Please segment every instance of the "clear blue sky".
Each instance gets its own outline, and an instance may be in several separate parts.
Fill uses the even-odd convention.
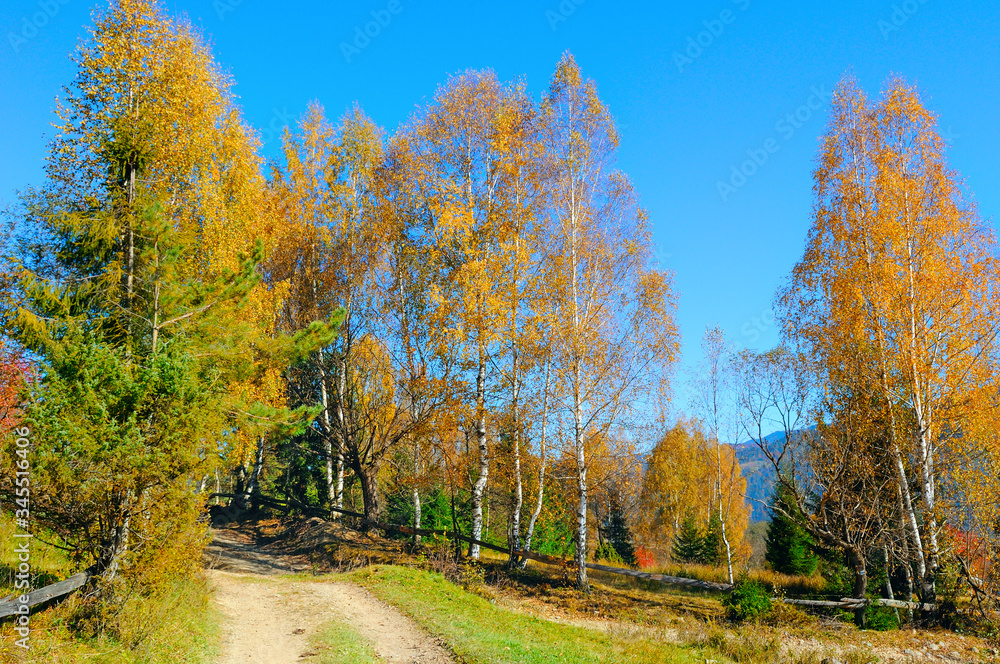
[[[336,118],[356,100],[391,132],[454,71],[492,67],[502,79],[524,78],[533,95],[541,94],[563,50],[571,50],[615,115],[622,135],[619,164],[633,179],[651,216],[662,264],[676,274],[686,366],[699,362],[698,343],[707,324],[720,323],[737,345],[763,349],[777,342],[776,330],[767,324],[773,293],[801,253],[812,206],[811,178],[818,142],[826,121],[826,95],[845,72],[852,71],[873,95],[893,72],[917,83],[951,141],[950,162],[964,177],[985,218],[993,220],[1000,209],[1000,122],[1000,9],[992,2],[928,0],[871,0],[864,2],[782,2],[758,0],[623,3],[606,0],[515,2],[448,2],[369,0],[354,2],[264,2],[260,0],[170,0],[169,11],[186,13],[213,41],[216,58],[233,74],[248,120],[264,132],[266,155],[276,154],[275,130],[298,117],[315,98]],[[6,93],[0,107],[0,204],[10,203],[16,189],[39,182],[56,93],[74,74],[68,56],[89,22],[94,0],[6,0],[0,7],[0,85]],[[748,150],[768,159],[725,198],[718,189],[749,157]],[[366,46],[346,55],[344,49],[374,16],[386,23]],[[34,36],[25,21],[41,25]]]

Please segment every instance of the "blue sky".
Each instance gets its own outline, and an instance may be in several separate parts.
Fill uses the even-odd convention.
[[[295,120],[315,98],[336,118],[356,100],[383,126],[392,131],[452,73],[470,68],[493,68],[502,79],[523,78],[533,95],[540,95],[563,50],[571,50],[617,118],[622,138],[618,165],[630,175],[650,212],[662,265],[676,273],[685,366],[699,362],[699,341],[707,324],[719,323],[737,345],[765,349],[779,340],[770,318],[772,294],[801,253],[812,206],[811,174],[826,119],[827,94],[844,74],[850,70],[873,95],[893,73],[917,83],[951,144],[950,164],[962,174],[984,217],[993,221],[1000,207],[1000,122],[1000,8],[990,2],[927,0],[871,0],[864,2],[782,2],[759,0],[714,0],[703,3],[618,3],[607,0],[465,3],[394,0],[265,3],[261,0],[170,0],[169,11],[186,13],[211,39],[217,59],[231,72],[248,120],[263,131],[266,155],[275,156],[280,127]],[[6,92],[0,110],[0,205],[12,202],[16,189],[40,182],[55,96],[75,71],[68,57],[90,20],[93,0],[6,0],[0,7],[0,88]],[[355,36],[377,18],[367,42]],[[741,181],[734,168],[752,173]]]

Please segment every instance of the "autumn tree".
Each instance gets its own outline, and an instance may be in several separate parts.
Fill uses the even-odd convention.
[[[490,472],[489,412],[501,378],[490,369],[503,352],[502,336],[509,324],[517,325],[519,291],[524,285],[516,271],[527,246],[518,225],[524,222],[518,215],[528,194],[519,179],[525,167],[522,145],[525,124],[530,121],[530,105],[520,87],[502,85],[492,72],[468,72],[451,78],[438,92],[433,102],[418,113],[399,140],[407,149],[410,175],[416,181],[426,229],[435,240],[436,264],[447,270],[444,279],[430,285],[437,319],[432,322],[442,343],[456,347],[469,375],[467,407],[474,436],[478,470],[471,488],[472,538],[481,539],[483,525],[483,500]],[[518,365],[510,378],[512,389],[517,391],[520,381]],[[469,554],[477,559],[479,545],[471,544]],[[512,398],[512,415],[517,413],[516,398]]]
[[[872,103],[850,78],[838,85],[816,175],[816,210],[803,258],[795,267],[788,287],[780,293],[785,331],[818,362],[823,380],[878,405],[874,416],[884,425],[889,467],[893,469],[897,502],[924,600],[933,600],[942,551],[938,538],[949,497],[939,494],[944,469],[968,447],[980,445],[971,432],[980,431],[978,422],[995,419],[995,395],[997,316],[997,263],[995,238],[964,193],[957,174],[948,168],[935,117],[924,107],[915,89],[898,79],[890,80],[881,98]]]
[[[893,523],[896,504],[896,488],[891,476],[884,424],[865,391],[838,384],[825,384],[821,393],[816,384],[816,366],[804,355],[781,347],[762,353],[743,351],[737,361],[737,393],[741,409],[741,424],[747,437],[758,446],[777,474],[776,499],[767,504],[774,517],[802,525],[818,546],[839,553],[854,573],[852,596],[862,600],[868,591],[871,553],[883,546]],[[855,611],[855,622],[862,628],[867,615],[862,608]],[[777,427],[781,436],[768,436]]]
[[[565,409],[572,422],[571,446],[576,460],[577,505],[575,555],[578,588],[588,590],[586,567],[588,527],[588,445],[601,438],[627,415],[638,396],[651,388],[675,359],[678,346],[672,287],[669,276],[652,268],[648,219],[626,177],[611,165],[619,137],[607,107],[599,100],[594,82],[585,80],[573,58],[567,54],[559,63],[542,105],[543,132],[550,163],[551,266],[547,274],[554,311],[555,352]]]
[[[113,578],[136,540],[155,555],[157,544],[190,542],[197,504],[189,490],[220,454],[242,455],[238,439],[259,441],[267,432],[298,419],[281,407],[280,372],[300,351],[331,331],[321,323],[304,337],[272,337],[274,305],[282,290],[260,287],[257,271],[267,240],[260,218],[264,190],[256,141],[232,102],[228,81],[218,70],[204,41],[188,24],[168,18],[157,3],[137,0],[111,4],[77,54],[78,74],[58,106],[59,130],[46,163],[47,185],[28,192],[23,199],[20,297],[11,333],[44,362],[42,394],[29,408],[29,417],[47,424],[39,441],[39,473],[47,472],[51,491],[39,512],[76,550],[89,553],[104,578]],[[65,436],[71,437],[80,463],[71,469],[65,465]]]
[[[747,484],[730,445],[717,445],[699,421],[680,419],[664,432],[646,459],[646,469],[642,480],[637,528],[638,540],[663,562],[671,558],[673,545],[683,527],[684,520],[690,516],[704,545],[704,535],[713,524],[713,520],[719,520],[718,459],[722,459],[722,496],[730,491],[740,498],[722,512],[734,560],[746,555],[743,541],[751,510],[742,499]],[[714,527],[718,529],[716,544],[725,560],[724,544],[721,542],[721,524],[714,521]]]
[[[73,83],[65,88],[57,107],[57,131],[46,166],[47,188],[30,191],[28,210],[101,209],[116,218],[113,229],[126,249],[118,266],[120,287],[130,297],[135,287],[139,240],[135,235],[139,215],[151,201],[156,203],[165,217],[192,242],[181,269],[211,281],[240,267],[240,256],[250,255],[259,239],[267,253],[273,245],[265,215],[266,191],[256,137],[233,100],[230,78],[218,67],[205,40],[187,20],[171,18],[157,0],[120,0],[98,14],[92,37],[82,43],[74,59],[78,69]],[[277,312],[284,289],[281,285],[256,286],[243,315],[253,322],[261,336],[273,335]],[[242,477],[254,466],[263,441],[253,433],[236,426],[236,433],[221,451]],[[234,388],[250,399],[267,399],[277,408],[285,402],[280,377],[272,371]],[[127,317],[118,333],[124,335],[135,333]],[[142,189],[147,203],[141,206],[136,194]]]
[[[305,321],[326,318],[339,309],[344,310],[340,333],[331,348],[322,349],[314,356],[309,372],[298,382],[297,399],[322,403],[323,409],[313,428],[322,441],[326,497],[331,508],[343,508],[345,455],[351,442],[346,410],[352,388],[348,384],[356,342],[368,335],[382,336],[379,324],[388,268],[387,256],[394,242],[393,229],[377,212],[377,173],[384,161],[383,133],[357,105],[335,127],[325,118],[323,107],[313,102],[296,131],[285,134],[283,145],[285,165],[274,172],[272,191],[280,238],[269,263],[270,280],[277,284],[288,282],[290,291],[283,304],[282,325],[293,330]]]
[[[715,441],[715,474],[714,483],[716,494],[714,501],[715,522],[717,529],[712,535],[718,539],[725,558],[730,584],[734,583],[733,568],[733,551],[727,531],[727,515],[738,504],[737,510],[742,508],[744,491],[735,494],[733,482],[729,482],[728,489],[724,488],[723,475],[735,476],[736,454],[731,455],[730,468],[723,469],[723,443],[734,446],[740,442],[740,429],[730,390],[732,379],[732,351],[720,327],[707,327],[702,343],[702,350],[705,357],[700,379],[696,380],[696,394],[697,404],[709,428],[709,433]]]

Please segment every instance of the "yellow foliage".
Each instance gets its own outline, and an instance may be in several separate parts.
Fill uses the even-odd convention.
[[[749,558],[749,547],[744,538],[751,512],[743,497],[746,491],[746,483],[732,447],[724,444],[717,450],[718,443],[708,438],[699,422],[692,420],[680,420],[671,429],[667,430],[649,455],[640,500],[640,509],[637,527],[637,540],[652,551],[660,561],[668,561],[674,539],[688,510],[692,510],[703,527],[713,513],[717,513],[721,499],[726,530],[736,561]],[[721,452],[722,484],[720,489],[718,478],[717,452]]]

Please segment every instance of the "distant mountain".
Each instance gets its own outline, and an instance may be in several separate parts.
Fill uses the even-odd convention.
[[[752,505],[751,523],[768,521],[771,517],[764,505],[770,498],[777,476],[773,466],[760,447],[755,442],[747,441],[735,446],[736,456],[740,464],[743,476],[747,479],[747,501]],[[765,436],[764,441],[768,449],[777,453],[785,442],[786,437],[784,431],[778,431]]]

